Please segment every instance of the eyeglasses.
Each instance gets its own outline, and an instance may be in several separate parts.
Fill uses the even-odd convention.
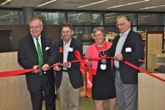
[[[116,24],[116,27],[123,26],[128,23],[125,22],[123,23]]]
[[[94,37],[101,36],[103,35],[101,34],[93,34]]]
[[[37,29],[41,27],[42,26],[30,26],[30,29]]]

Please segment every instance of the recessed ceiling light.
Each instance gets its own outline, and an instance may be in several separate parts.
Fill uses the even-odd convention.
[[[94,5],[108,1],[109,0],[102,0],[100,1],[91,3],[84,5],[79,6],[76,8],[81,8]]]
[[[165,5],[157,5],[159,6],[154,6],[142,8],[140,8],[140,10],[144,10],[156,8],[164,7]]]
[[[0,5],[5,5],[9,3],[10,2],[12,1],[10,0],[5,0],[1,2]]]
[[[132,5],[141,3],[151,1],[149,0],[141,0],[143,1],[133,2],[132,2],[120,5],[112,6],[107,8],[107,9],[111,9],[121,7]]]
[[[37,7],[41,7],[51,3],[57,1],[55,0],[51,0],[49,1],[48,1],[39,5],[37,5]]]

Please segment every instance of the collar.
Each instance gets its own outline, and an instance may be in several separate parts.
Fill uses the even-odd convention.
[[[121,36],[127,36],[131,29],[130,27],[126,32],[118,34]]]
[[[72,38],[66,43],[65,43],[64,39],[63,41],[63,45],[70,45]]]
[[[41,39],[41,35],[38,36],[40,37],[37,37],[40,42]],[[36,41],[36,37],[32,36],[34,41],[35,39]]]
[[[95,42],[95,46],[98,51],[104,51],[108,50],[111,46],[111,43],[109,42],[104,42],[104,43],[103,47],[97,47],[97,46]]]

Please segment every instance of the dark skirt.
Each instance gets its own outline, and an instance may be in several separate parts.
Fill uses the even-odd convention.
[[[107,68],[106,70],[101,70],[99,67],[100,67],[100,63],[99,62],[98,66],[98,70],[96,74],[96,75],[93,76],[93,81],[92,94],[92,98],[95,100],[104,100],[114,98],[116,97],[116,91],[115,87],[114,74],[111,70]]]

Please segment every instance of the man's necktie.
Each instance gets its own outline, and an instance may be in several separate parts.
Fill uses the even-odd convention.
[[[36,38],[37,50],[38,55],[39,67],[42,67],[43,65],[43,57],[41,47],[39,43],[38,38]],[[43,75],[43,72],[41,71],[38,73],[41,75]]]

